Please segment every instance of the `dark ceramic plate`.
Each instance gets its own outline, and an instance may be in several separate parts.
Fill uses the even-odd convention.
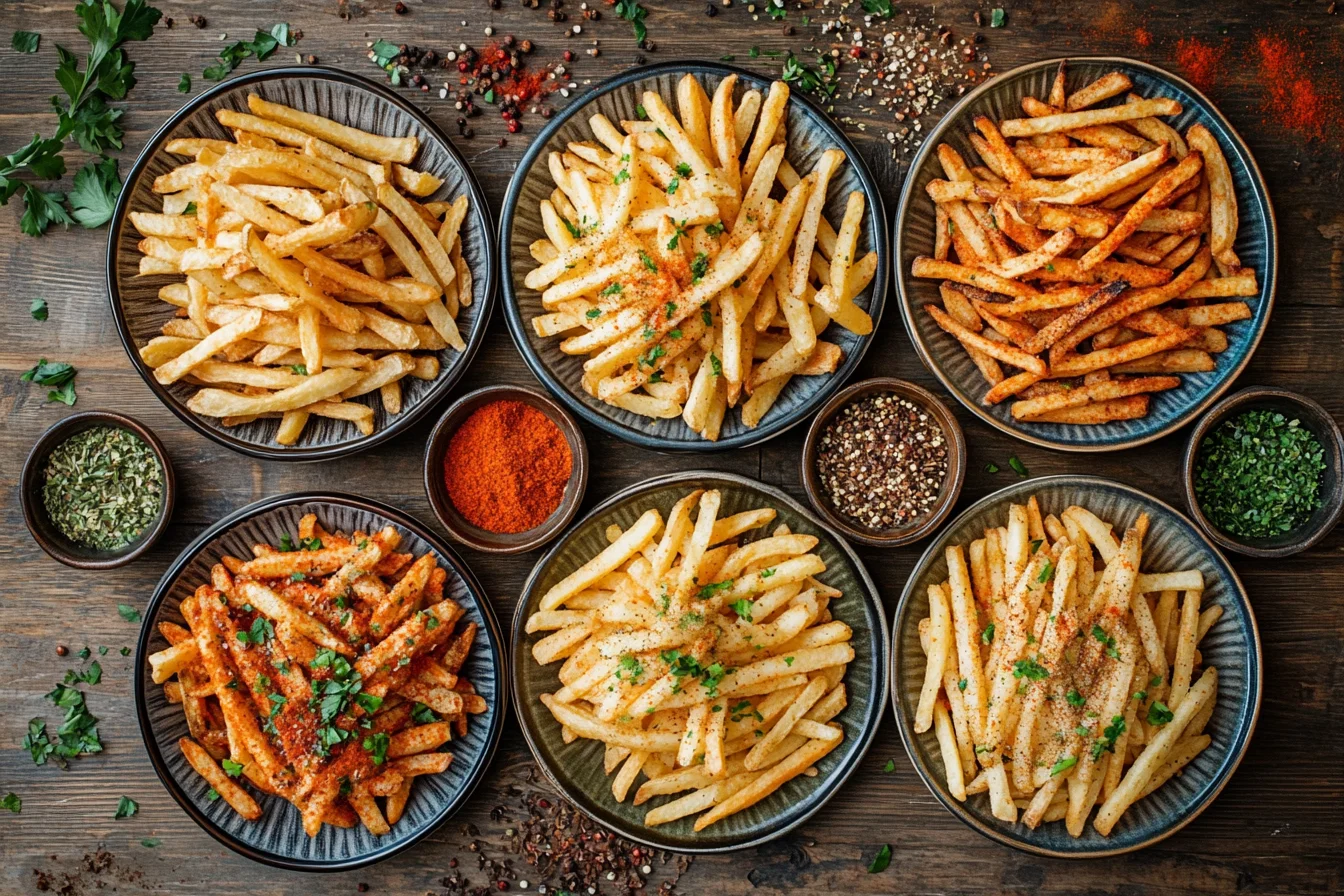
[[[483,590],[461,559],[424,525],[387,506],[367,499],[334,493],[298,493],[262,500],[232,513],[208,529],[187,547],[163,576],[146,610],[138,644],[134,690],[141,733],[154,768],[172,796],[194,821],[223,844],[249,858],[281,868],[309,871],[349,870],[391,857],[429,834],[463,805],[486,772],[502,732],[505,714],[504,690],[507,672],[500,629]],[[208,583],[212,565],[225,553],[247,558],[256,542],[278,544],[283,533],[294,537],[300,517],[311,511],[327,530],[373,531],[390,524],[402,533],[401,549],[420,555],[431,551],[449,574],[444,593],[464,607],[466,621],[479,625],[475,642],[463,672],[488,704],[486,713],[472,717],[467,736],[453,741],[454,760],[446,773],[418,778],[401,820],[384,837],[375,837],[361,826],[345,830],[327,824],[313,839],[304,832],[298,810],[282,798],[256,794],[264,812],[259,822],[247,822],[221,801],[207,801],[208,784],[191,769],[176,744],[189,731],[181,707],[168,703],[162,687],[151,682],[147,656],[169,645],[157,630],[159,621],[183,622],[178,606],[199,584]]]
[[[444,397],[465,372],[483,338],[493,302],[497,270],[488,202],[462,156],[433,122],[410,103],[383,86],[347,72],[320,67],[289,67],[246,74],[216,86],[189,101],[152,137],[129,172],[110,226],[106,270],[110,304],[119,335],[132,363],[155,395],[189,426],[228,448],[262,459],[313,461],[353,454],[389,440],[412,425]],[[461,228],[464,258],[473,275],[473,302],[460,310],[456,323],[467,345],[463,353],[446,348],[438,353],[441,374],[431,382],[410,377],[403,380],[403,411],[388,416],[376,394],[353,399],[373,406],[375,433],[364,438],[350,422],[313,417],[296,445],[287,447],[274,443],[278,420],[268,418],[228,428],[217,418],[198,416],[185,407],[197,387],[181,382],[166,387],[158,383],[138,352],[174,314],[174,308],[157,298],[161,286],[181,279],[180,275],[138,277],[138,232],[129,224],[128,211],[161,211],[161,200],[151,189],[154,178],[189,160],[161,151],[168,140],[187,137],[230,138],[213,116],[219,108],[247,112],[247,95],[252,94],[376,133],[417,136],[422,147],[413,166],[441,177],[445,184],[424,202],[469,195],[470,210]]]
[[[984,114],[996,121],[1022,117],[1020,102],[1024,96],[1046,97],[1060,61],[1052,59],[1026,65],[995,77],[965,96],[929,134],[911,166],[898,206],[894,254],[900,311],[911,340],[924,363],[966,408],[994,427],[1032,444],[1078,452],[1111,451],[1143,444],[1178,429],[1212,404],[1247,365],[1263,334],[1272,309],[1277,273],[1277,232],[1266,184],[1246,144],[1210,100],[1182,79],[1146,63],[1120,57],[1084,57],[1067,59],[1068,85],[1071,91],[1110,71],[1120,71],[1132,78],[1135,93],[1145,97],[1173,97],[1183,105],[1183,114],[1162,119],[1184,134],[1189,125],[1202,122],[1215,136],[1226,157],[1234,183],[1240,220],[1235,249],[1244,264],[1255,269],[1260,287],[1259,295],[1247,298],[1254,316],[1224,327],[1230,347],[1216,357],[1215,371],[1181,375],[1179,388],[1154,394],[1146,417],[1100,425],[1029,423],[1012,420],[1009,401],[988,408],[980,402],[986,388],[980,373],[957,341],[940,329],[922,307],[926,303],[940,304],[937,281],[909,277],[913,258],[933,251],[934,210],[925,190],[929,181],[943,176],[936,152],[937,144],[947,142],[969,159],[977,158],[968,140],[974,117]]]
[[[681,419],[654,420],[608,405],[581,389],[583,357],[566,355],[559,350],[560,338],[539,338],[529,321],[543,311],[539,292],[524,287],[523,276],[536,265],[529,252],[530,243],[545,236],[539,217],[538,204],[554,190],[546,160],[551,151],[563,151],[569,142],[593,139],[587,122],[593,114],[602,113],[613,121],[633,120],[643,91],[656,90],[675,109],[675,85],[686,72],[698,75],[710,95],[724,76],[738,74],[740,93],[751,88],[769,90],[770,79],[727,65],[697,62],[677,62],[637,68],[610,80],[567,108],[539,134],[521,161],[505,196],[500,229],[500,261],[506,319],[514,340],[532,372],[566,406],[585,421],[618,438],[643,447],[667,451],[713,451],[737,448],[762,442],[798,424],[839,388],[857,367],[873,336],[860,337],[836,325],[827,328],[824,338],[840,345],[845,357],[834,375],[794,377],[756,429],[744,427],[737,411],[729,409],[717,442],[707,441],[689,429]],[[832,180],[825,212],[827,220],[840,221],[849,192],[862,189],[866,198],[866,216],[857,254],[878,251],[878,265],[872,284],[855,301],[872,316],[876,333],[888,286],[887,226],[881,194],[858,149],[810,98],[792,90],[786,119],[790,145],[786,157],[800,173],[806,173],[827,148],[841,148],[847,160]]]
[[[1262,690],[1261,646],[1254,616],[1245,591],[1230,564],[1189,520],[1172,507],[1130,486],[1093,476],[1059,475],[1020,482],[981,499],[958,516],[929,547],[909,578],[896,611],[892,674],[893,705],[905,747],[921,778],[941,803],[966,824],[993,840],[1036,854],[1066,858],[1086,858],[1120,854],[1147,847],[1177,832],[1200,814],[1219,794],[1244,756],[1257,720]],[[1020,824],[1008,825],[992,817],[987,794],[969,796],[964,804],[949,795],[942,759],[934,733],[913,734],[913,719],[925,670],[917,624],[928,615],[927,587],[946,579],[945,547],[972,540],[988,526],[1003,524],[1009,503],[1025,503],[1032,494],[1041,502],[1042,513],[1058,513],[1072,504],[1081,504],[1119,529],[1131,525],[1141,512],[1148,512],[1151,521],[1141,566],[1146,572],[1200,568],[1204,577],[1203,606],[1221,605],[1224,613],[1199,644],[1204,664],[1219,669],[1217,703],[1206,731],[1213,743],[1157,791],[1131,805],[1107,838],[1097,833],[1088,820],[1083,837],[1071,838],[1062,822],[1044,823],[1033,831]]]
[[[721,853],[765,843],[800,825],[830,799],[858,765],[875,736],[886,700],[886,673],[890,652],[883,609],[874,585],[856,554],[840,537],[782,491],[747,478],[727,473],[692,471],[658,477],[613,495],[570,529],[533,570],[525,584],[512,626],[513,697],[520,724],[535,758],[553,784],[588,815],[633,841],[685,853]],[[845,593],[829,606],[835,617],[852,627],[855,656],[845,676],[850,704],[837,718],[847,732],[843,744],[817,763],[820,773],[816,778],[796,777],[766,799],[695,834],[694,816],[651,828],[643,824],[646,812],[674,797],[658,797],[636,808],[631,802],[617,803],[612,794],[611,779],[603,772],[603,744],[581,738],[566,746],[558,725],[538,697],[558,689],[558,663],[540,667],[531,656],[532,645],[542,636],[525,634],[525,623],[548,589],[608,545],[604,530],[613,523],[628,528],[646,509],[656,506],[665,517],[677,499],[695,488],[718,488],[722,494],[721,516],[767,506],[778,511],[773,525],[786,522],[794,532],[815,535],[821,540],[815,550],[828,565],[820,579]]]

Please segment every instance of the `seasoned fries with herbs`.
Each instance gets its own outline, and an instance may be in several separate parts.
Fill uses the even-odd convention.
[[[178,311],[139,353],[162,385],[181,381],[200,387],[186,402],[191,411],[236,426],[264,417],[278,420],[275,440],[282,445],[296,445],[313,416],[348,421],[365,437],[375,430],[374,398],[390,416],[401,412],[403,378],[435,379],[440,372],[439,351],[466,349],[454,319],[472,300],[472,273],[463,258],[460,231],[469,207],[465,194],[452,202],[421,202],[443,186],[438,176],[407,167],[420,149],[416,137],[384,138],[251,95],[248,114],[222,109],[215,116],[234,140],[177,139],[167,142],[166,152],[194,159],[156,178],[152,189],[163,198],[162,213],[131,212],[128,219],[141,235],[139,275],[182,275],[183,279],[161,286],[159,297]]]
[[[848,703],[843,676],[854,656],[849,625],[832,617],[828,605],[844,595],[818,580],[826,571],[814,536],[791,533],[785,525],[746,543],[738,537],[772,523],[776,513],[768,507],[720,517],[720,492],[695,490],[679,499],[665,521],[656,509],[648,509],[628,530],[608,529],[609,546],[550,589],[526,623],[527,634],[546,633],[532,644],[532,657],[541,665],[559,662],[559,690],[541,697],[569,742],[578,737],[603,741],[615,799],[641,805],[658,796],[684,795],[651,808],[644,821],[652,827],[696,814],[696,832],[758,802],[800,774],[815,774],[814,765],[844,740],[844,730],[835,720]]]
[[[975,165],[946,143],[936,149],[945,176],[926,185],[935,206],[935,237],[931,255],[914,259],[912,276],[941,280],[941,303],[923,306],[939,327],[961,343],[988,384],[982,401],[989,406],[1012,398],[1011,417],[1022,423],[1102,424],[1146,416],[1152,394],[1180,386],[1179,374],[1213,371],[1230,340],[1218,326],[1253,317],[1251,306],[1239,298],[1259,295],[1256,273],[1233,252],[1238,224],[1236,196],[1226,158],[1211,132],[1196,123],[1183,136],[1161,119],[1183,111],[1175,100],[1138,98],[1127,75],[1115,71],[1067,95],[1062,64],[1047,103],[1030,96],[1021,101],[1025,118],[996,122],[976,117],[970,140],[982,164]]]
[[[1146,513],[1118,538],[1109,523],[1076,504],[1046,518],[1034,496],[1027,505],[1010,505],[1005,526],[987,528],[980,539],[946,548],[947,581],[928,587],[929,616],[918,625],[926,669],[913,725],[917,733],[935,730],[950,794],[958,800],[987,792],[994,818],[1030,827],[1062,819],[1071,836],[1081,836],[1088,817],[1099,806],[1092,827],[1106,837],[1131,804],[1159,788],[1211,743],[1207,728],[1217,697],[1217,669],[1203,666],[1198,642],[1222,615],[1220,606],[1200,607],[1205,583],[1199,570],[1140,574],[1148,525]]]
[[[555,189],[538,210],[546,236],[530,246],[537,266],[525,276],[526,287],[539,291],[545,312],[530,321],[539,337],[559,337],[562,353],[585,356],[582,388],[606,403],[649,418],[681,418],[704,439],[717,440],[728,408],[739,407],[744,426],[757,427],[793,377],[833,374],[843,357],[839,345],[822,338],[831,322],[864,336],[872,331],[871,317],[854,302],[875,276],[877,254],[856,257],[865,214],[864,193],[849,193],[843,219],[832,224],[823,215],[830,185],[846,159],[838,148],[824,151],[810,171],[798,173],[786,159],[788,84],[775,81],[764,98],[754,89],[734,98],[737,76],[724,77],[711,96],[692,74],[678,84],[676,114],[655,91],[642,94],[638,120],[614,122],[597,113],[589,119],[593,140],[574,142],[547,159]]]
[[[387,833],[403,812],[415,776],[446,771],[454,757],[446,748],[454,737],[465,736],[470,716],[488,708],[461,671],[476,636],[476,623],[463,623],[463,608],[443,595],[447,574],[431,554],[398,553],[400,535],[392,526],[375,533],[329,533],[310,514],[301,519],[296,539],[286,534],[279,545],[256,544],[251,559],[223,556],[205,583],[180,605],[187,627],[163,621],[158,628],[170,646],[148,657],[153,681],[164,686],[169,702],[182,705],[190,734],[178,742],[186,761],[210,784],[209,800],[222,799],[243,817],[255,821],[264,813],[254,794],[281,796],[299,808],[305,832],[314,837],[325,823],[349,828],[360,822],[375,836]]]

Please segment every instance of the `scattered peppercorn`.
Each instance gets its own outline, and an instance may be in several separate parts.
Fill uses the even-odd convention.
[[[64,645],[57,645],[55,653],[56,652],[57,656],[63,657],[67,655],[69,649]]]
[[[409,11],[405,3],[398,1],[394,7],[394,13],[398,15],[404,15]]]
[[[866,528],[878,531],[904,528],[927,514],[937,501],[948,472],[948,451],[945,435],[940,425],[925,408],[892,393],[869,393],[841,409],[824,427],[815,460],[821,488],[828,501],[839,513]]]

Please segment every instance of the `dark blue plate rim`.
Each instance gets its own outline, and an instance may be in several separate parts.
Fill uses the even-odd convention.
[[[974,816],[948,794],[940,777],[925,761],[899,700],[898,651],[893,647],[889,691],[902,743],[914,768],[930,792],[952,815],[985,837],[1023,852],[1050,857],[1070,859],[1099,858],[1120,855],[1144,849],[1174,835],[1198,817],[1222,792],[1246,754],[1260,714],[1263,695],[1263,650],[1256,619],[1247,591],[1229,561],[1205,533],[1175,507],[1135,487],[1106,477],[1080,474],[1061,474],[1022,481],[1005,487],[979,499],[943,527],[943,532],[952,532],[969,519],[1031,490],[1053,486],[1070,486],[1112,490],[1165,512],[1191,535],[1196,544],[1201,544],[1227,581],[1229,594],[1249,629],[1251,649],[1246,657],[1253,668],[1247,676],[1248,692],[1241,702],[1236,738],[1207,785],[1176,818],[1150,836],[1128,847],[1068,850],[1051,849],[1028,840],[1032,832],[1021,834],[1018,826],[991,825]],[[912,569],[893,616],[892,645],[900,643],[900,629],[911,599],[932,564],[946,547],[945,537],[933,540]]]
[[[765,418],[757,428],[713,442],[703,439],[669,444],[666,440],[646,434],[618,422],[581,401],[545,367],[529,341],[514,285],[509,248],[515,214],[524,181],[554,135],[572,118],[598,98],[642,80],[670,73],[734,74],[751,85],[768,87],[772,79],[739,67],[708,61],[689,60],[639,66],[608,80],[564,109],[537,135],[519,163],[504,196],[498,234],[498,252],[503,311],[512,339],[532,374],[560,402],[586,422],[623,441],[656,451],[684,453],[724,451],[758,445],[800,424],[843,385],[855,371],[876,336],[890,283],[889,231],[884,199],[868,166],[857,147],[812,98],[798,91],[791,91],[789,100],[800,102],[809,115],[845,153],[864,187],[873,246],[879,257],[867,310],[873,321],[873,331],[860,339],[856,348],[846,356],[841,365],[810,398],[791,413]]]
[[[499,699],[483,751],[473,760],[474,766],[462,789],[423,828],[395,844],[375,850],[352,859],[332,860],[293,859],[257,848],[218,828],[191,800],[168,769],[153,732],[145,693],[149,685],[146,673],[149,648],[155,630],[152,624],[177,578],[207,544],[248,519],[291,505],[309,503],[340,505],[378,515],[422,538],[444,559],[466,587],[490,633],[491,645],[488,654],[501,699],[505,683],[510,679],[502,632],[485,592],[465,562],[431,529],[416,519],[377,500],[340,492],[307,491],[293,492],[257,501],[235,510],[205,530],[184,549],[163,574],[142,614],[144,623],[137,641],[133,690],[140,733],[153,768],[170,795],[197,825],[225,846],[251,860],[282,869],[309,872],[332,872],[354,870],[392,857],[427,837],[462,807],[482,781],[496,753],[503,731],[509,700]]]
[[[893,256],[896,291],[901,319],[922,363],[965,408],[993,427],[1029,444],[1077,453],[1109,452],[1143,445],[1178,430],[1206,410],[1228,390],[1250,362],[1268,326],[1275,299],[1279,266],[1277,224],[1266,180],[1246,142],[1217,107],[1207,96],[1182,78],[1149,63],[1126,56],[1070,56],[1031,62],[995,76],[961,98],[930,132],[908,168],[897,207],[894,231]],[[1115,437],[1109,440],[1081,443],[1045,437],[1012,425],[990,414],[976,398],[967,394],[943,371],[920,336],[902,266],[905,219],[913,196],[916,177],[945,132],[958,122],[972,104],[1007,80],[1042,68],[1055,68],[1062,63],[1098,63],[1132,67],[1168,83],[1192,97],[1201,107],[1200,111],[1226,132],[1240,161],[1245,165],[1251,184],[1251,194],[1261,210],[1268,225],[1265,236],[1267,262],[1260,293],[1263,309],[1256,312],[1259,323],[1250,335],[1249,342],[1237,348],[1241,359],[1233,366],[1217,373],[1219,378],[1207,395],[1164,423],[1132,437]]]

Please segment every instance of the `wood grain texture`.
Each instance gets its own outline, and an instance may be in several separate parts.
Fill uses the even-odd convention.
[[[487,883],[467,845],[475,838],[496,858],[510,821],[490,813],[528,787],[533,764],[512,721],[491,775],[462,814],[405,854],[374,868],[321,879],[275,871],[234,856],[194,826],[158,783],[142,748],[129,691],[131,660],[117,653],[137,632],[116,614],[119,601],[142,606],[162,571],[195,534],[239,505],[285,491],[326,487],[364,493],[431,520],[420,477],[427,419],[394,444],[359,458],[316,466],[256,462],[225,451],[185,428],[156,401],[128,364],[109,319],[103,283],[104,229],[22,237],[14,206],[0,212],[0,278],[5,294],[0,372],[0,793],[13,790],[25,800],[22,815],[0,817],[0,893],[32,893],[35,869],[75,873],[82,857],[104,843],[118,860],[100,879],[124,892],[263,895],[353,891],[363,881],[376,893],[438,893],[452,858],[475,883]],[[829,806],[790,837],[740,855],[696,861],[681,883],[684,893],[868,893],[1323,894],[1341,891],[1344,775],[1344,529],[1307,554],[1270,564],[1234,560],[1256,608],[1264,645],[1266,695],[1256,736],[1243,765],[1211,809],[1180,834],[1139,855],[1082,864],[1037,859],[989,843],[947,814],[915,777],[888,716],[866,761]],[[1326,16],[1326,0],[1228,0],[1220,4],[1130,4],[1112,0],[1033,0],[1009,5],[1007,28],[979,32],[996,70],[1064,53],[1133,55],[1179,73],[1177,40],[1186,36],[1226,50],[1212,97],[1249,144],[1267,177],[1283,239],[1277,308],[1261,348],[1239,382],[1273,384],[1308,393],[1337,415],[1344,414],[1344,187],[1338,143],[1309,142],[1276,128],[1263,111],[1268,89],[1255,66],[1254,37],[1269,32],[1337,63],[1344,19]],[[484,0],[406,0],[410,14],[394,16],[392,0],[362,0],[367,16],[343,22],[335,0],[287,0],[284,4],[159,0],[177,25],[130,49],[137,66],[122,167],[183,98],[175,89],[183,71],[196,78],[221,47],[220,33],[242,38],[280,18],[305,31],[298,49],[326,63],[377,75],[365,57],[365,42],[379,37],[437,48],[482,43],[485,25],[536,41],[541,60],[574,49],[574,77],[586,87],[637,62],[630,26],[609,11],[572,40],[561,29],[580,21],[576,1],[564,26],[511,0],[492,13]],[[16,377],[42,356],[78,364],[79,409],[110,408],[137,416],[160,434],[174,459],[181,491],[173,525],[155,549],[131,567],[100,575],[69,571],[43,555],[24,531],[15,486],[31,442],[67,410]],[[1180,506],[1177,476],[1184,431],[1124,454],[1083,458],[1020,445],[956,408],[971,448],[963,506],[1010,480],[1006,459],[1016,454],[1034,475],[1080,470],[1113,476]],[[20,27],[44,33],[37,58],[0,49],[0,152],[54,129],[54,45],[83,49],[70,0],[13,0],[0,5],[0,37]],[[779,65],[747,51],[830,45],[789,3],[793,38],[767,19],[755,23],[741,0],[709,21],[702,2],[646,2],[654,61],[727,54],[765,74]],[[73,663],[54,654],[55,645],[109,645],[102,684],[87,689],[107,750],[64,771],[34,767],[19,744],[29,717],[57,718],[45,695]],[[802,433],[796,430],[757,449],[706,458],[654,455],[587,431],[595,465],[586,506],[656,472],[709,467],[760,477],[802,498],[797,467]],[[482,115],[475,140],[459,141],[497,211],[508,178],[541,119],[531,116],[502,149],[502,121]],[[848,102],[837,106],[894,208],[904,168],[883,139],[889,123]],[[884,321],[858,375],[896,375],[936,389],[893,314]],[[532,381],[498,317],[457,394],[488,383]],[[504,619],[510,618],[518,589],[539,553],[495,558],[462,551]],[[860,551],[891,609],[923,546]],[[970,2],[955,0],[937,8],[959,37],[973,34]],[[457,112],[430,92],[417,103],[452,133]],[[891,870],[870,876],[866,866],[882,842],[894,847]],[[36,323],[24,312],[32,296],[48,300],[51,320]],[[141,802],[135,819],[111,819],[122,793]],[[1341,93],[1338,64],[1314,71],[1327,92]],[[589,37],[601,39],[601,56],[588,58]],[[210,20],[202,31],[186,23],[192,13]],[[1135,27],[1153,35],[1147,47],[1136,44]],[[279,52],[268,64],[292,63],[292,52]],[[988,460],[1005,472],[985,474]]]

